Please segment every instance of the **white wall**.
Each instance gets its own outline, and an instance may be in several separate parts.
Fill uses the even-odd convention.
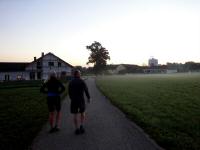
[[[49,54],[50,55],[45,55],[42,60],[42,69],[43,67],[42,78],[44,79],[48,79],[49,74],[53,71],[55,71],[56,72],[58,77],[60,77],[60,76],[62,72],[66,72],[67,75],[71,75],[71,69],[73,69],[64,62],[59,59],[53,55]],[[54,64],[54,66],[49,66],[49,62],[53,62]],[[59,61],[61,64],[61,65],[59,68],[58,65]]]
[[[41,78],[46,80],[51,72],[54,71],[57,73],[57,74],[59,78],[62,72],[66,72],[67,75],[71,75],[71,72],[72,68],[63,61],[51,54],[46,54],[41,60],[40,58],[41,64],[42,69],[37,69],[37,62],[33,62],[29,64],[26,68],[24,72],[0,72],[0,80],[5,80],[5,75],[9,75],[9,79],[12,80],[17,80],[17,76],[21,76],[26,80],[30,80],[30,72],[34,72],[35,74],[35,78],[37,81],[37,71],[40,72],[41,72]],[[49,67],[49,62],[54,62],[54,66]],[[62,63],[60,67],[58,67],[58,62]]]
[[[24,69],[27,71],[36,71],[36,62],[34,62],[30,64]]]
[[[9,80],[13,81],[11,80],[17,80],[17,77],[20,76],[21,76],[22,79],[29,80],[29,73],[27,72],[1,72],[0,75],[0,80],[5,80],[5,75],[9,75]]]

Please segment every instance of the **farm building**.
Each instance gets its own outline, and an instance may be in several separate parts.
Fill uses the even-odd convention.
[[[113,65],[107,65],[106,68],[109,74],[119,74],[134,73],[143,73],[143,71],[142,67],[138,66],[139,65],[127,64],[119,64],[115,65],[111,64]]]
[[[0,79],[1,81],[16,80],[45,80],[47,79],[50,72],[55,71],[58,77],[61,77],[70,76],[73,68],[73,66],[56,56],[52,53],[48,53],[44,55],[44,53],[42,53],[41,57],[37,59],[34,56],[34,60],[32,62],[28,63],[20,63],[4,62],[0,62]]]
[[[149,66],[151,67],[148,66],[143,69],[144,73],[151,73],[149,74],[154,73],[167,73],[167,66],[165,65],[160,65],[156,66]]]

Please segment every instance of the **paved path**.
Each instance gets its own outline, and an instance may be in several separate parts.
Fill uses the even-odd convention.
[[[124,114],[115,107],[100,93],[96,87],[95,82],[93,78],[89,78],[86,82],[89,88],[90,93],[92,98],[91,104],[87,105],[87,120],[85,125],[86,133],[82,135],[74,135],[74,128],[72,122],[72,117],[69,111],[69,98],[65,99],[62,106],[62,114],[61,131],[55,133],[49,134],[48,131],[49,127],[47,124],[44,128],[39,134],[34,141],[32,147],[33,150],[157,150],[162,149],[154,143],[143,131],[132,122],[127,119]]]

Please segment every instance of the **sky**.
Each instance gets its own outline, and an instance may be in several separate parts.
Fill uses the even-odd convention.
[[[86,66],[90,52],[86,47],[96,41],[100,42],[109,52],[111,59],[107,64],[128,64],[147,65],[149,58],[153,57],[157,59],[159,64],[165,64],[168,62],[184,63],[188,61],[200,62],[200,0],[0,0],[0,62],[31,62],[35,55],[38,59],[43,51],[45,53],[51,52],[67,62],[75,66],[79,65]]]

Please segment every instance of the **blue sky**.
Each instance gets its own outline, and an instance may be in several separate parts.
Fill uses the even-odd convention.
[[[70,0],[0,0],[0,61],[15,61],[17,62],[32,61],[34,56],[40,57],[41,52],[52,52],[73,65],[81,65],[85,66],[90,52],[84,47],[91,44],[94,41],[98,41],[110,51],[111,60],[107,63],[112,63],[116,64],[123,63],[136,64],[140,65],[147,64],[148,59],[153,56],[159,60],[159,63],[164,64],[167,62],[179,62],[183,63],[187,61],[193,61],[200,62],[200,2],[196,0],[146,0]]]

